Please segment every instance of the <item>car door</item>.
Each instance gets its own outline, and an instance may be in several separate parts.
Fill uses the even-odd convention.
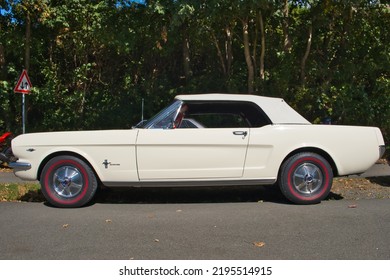
[[[140,129],[137,140],[136,149],[137,157],[138,173],[140,181],[157,180],[189,180],[237,178],[242,177],[248,144],[250,128],[209,128],[201,129],[195,128],[193,129]]]

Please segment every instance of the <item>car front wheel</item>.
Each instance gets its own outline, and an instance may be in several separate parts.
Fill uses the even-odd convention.
[[[326,159],[315,153],[304,152],[296,154],[289,158],[282,164],[278,179],[280,188],[285,197],[291,201],[298,204],[313,204],[318,203],[322,200],[327,197],[332,186],[333,178],[332,168]]]
[[[97,189],[98,183],[95,175],[91,167],[82,160],[73,156],[59,156],[53,158],[47,162],[43,169],[40,180],[42,192],[50,204],[59,207],[80,207],[88,203],[93,197]]]

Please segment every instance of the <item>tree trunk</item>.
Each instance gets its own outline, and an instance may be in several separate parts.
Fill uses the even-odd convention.
[[[257,70],[257,46],[259,31],[260,25],[259,27],[258,20],[259,15],[257,10],[256,15],[256,22],[254,25],[255,30],[253,31],[254,37],[252,43],[252,60],[254,72],[255,74]],[[255,90],[257,91],[257,87]]]
[[[289,11],[288,0],[284,0],[283,3],[283,9],[282,7],[283,17],[282,23],[283,35],[284,39],[283,46],[284,52],[290,52],[291,50],[292,45],[290,36],[289,35]]]
[[[252,58],[250,53],[249,36],[248,27],[249,29],[248,22],[248,18],[244,18],[246,19],[242,19],[243,31],[243,35],[244,53],[247,66],[248,74],[247,84],[248,88],[248,93],[253,93],[254,91],[254,68]]]
[[[226,25],[225,31],[225,35],[224,50],[221,48],[218,40],[213,30],[210,31],[211,37],[211,39],[217,51],[217,55],[219,59],[222,71],[225,78],[227,80],[230,76],[231,67],[233,59],[232,37],[232,33],[230,27]]]
[[[226,36],[225,49],[226,61],[227,61],[226,65],[227,77],[230,77],[231,70],[231,66],[233,61],[233,54],[232,41],[233,35],[230,27],[228,25],[225,29]]]
[[[31,13],[27,12],[26,18],[26,22],[25,41],[25,55],[24,60],[25,64],[25,68],[27,71],[27,72],[29,71],[30,63],[30,54],[31,36],[31,19],[30,14]]]
[[[306,75],[305,71],[306,65],[307,60],[310,53],[312,40],[312,25],[310,25],[309,28],[308,37],[307,41],[306,50],[304,55],[301,61],[301,79],[301,83],[304,84],[306,80]]]
[[[260,70],[260,79],[263,80],[265,79],[265,62],[264,64],[265,58],[265,33],[263,17],[261,12],[260,10],[258,19],[260,28],[261,36],[261,45],[260,62],[260,66],[259,64]]]
[[[1,74],[1,70],[5,64],[5,59],[4,48],[2,44],[0,42],[0,72]]]
[[[214,44],[217,50],[217,54],[220,61],[221,66],[223,74],[226,78],[227,74],[227,71],[224,58],[220,47],[217,39],[213,31],[211,31],[211,37]]]
[[[187,81],[192,75],[192,73],[190,65],[190,45],[188,37],[186,33],[184,36],[183,43],[183,62],[184,74]]]
[[[0,44],[0,80],[6,79],[6,70],[5,63],[6,65],[5,54],[5,49],[1,41]],[[2,33],[3,32],[2,27],[0,24],[0,33]]]

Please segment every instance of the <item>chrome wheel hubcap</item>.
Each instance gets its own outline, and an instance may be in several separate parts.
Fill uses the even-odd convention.
[[[53,175],[53,188],[56,193],[60,196],[64,198],[72,198],[76,196],[81,192],[83,185],[83,178],[79,170],[72,166],[63,166],[55,171]]]
[[[323,181],[323,175],[320,169],[316,165],[309,163],[305,163],[298,166],[295,170],[293,174],[293,185],[296,190],[302,194],[309,195],[317,191],[321,188]]]

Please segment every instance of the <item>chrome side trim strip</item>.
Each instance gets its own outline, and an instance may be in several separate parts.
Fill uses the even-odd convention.
[[[204,180],[200,181],[157,181],[135,182],[103,182],[104,185],[108,187],[201,187],[224,186],[238,186],[261,185],[271,185],[276,182],[276,178],[274,179],[250,180],[246,180],[212,181],[213,180],[208,181]]]

